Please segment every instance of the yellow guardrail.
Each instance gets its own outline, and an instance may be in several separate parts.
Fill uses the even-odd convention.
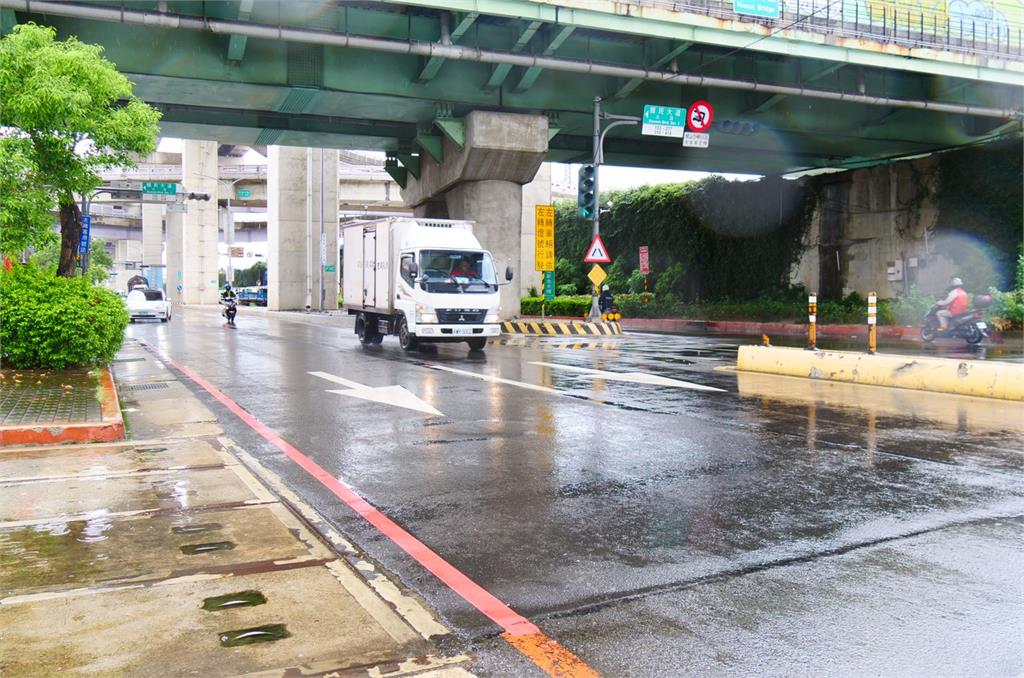
[[[548,336],[601,336],[622,335],[622,326],[615,322],[599,323],[564,321],[504,321],[502,325],[504,334],[518,334]]]
[[[742,346],[739,351],[736,370],[834,381],[1001,399],[1024,402],[1024,364],[990,361],[950,359],[919,356],[885,355],[835,351],[813,351],[796,348],[761,346]]]

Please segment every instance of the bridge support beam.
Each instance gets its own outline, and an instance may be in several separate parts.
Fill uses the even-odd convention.
[[[157,204],[142,204],[142,266],[152,287],[163,287],[164,280],[163,257],[162,246],[164,241],[163,226],[163,214],[164,206]],[[167,289],[169,299],[171,289]]]
[[[188,192],[209,194],[210,200],[191,200],[186,202],[187,208],[181,233],[181,263],[183,292],[182,299],[185,304],[216,304],[219,298],[218,265],[219,216],[218,211],[218,142],[185,140],[182,153],[183,183]]]
[[[548,117],[536,115],[475,111],[465,117],[465,143],[461,148],[447,137],[443,138],[443,164],[421,154],[420,178],[410,177],[402,194],[406,204],[415,208],[416,216],[472,220],[476,222],[475,233],[484,248],[492,253],[501,281],[506,265],[512,265],[516,272],[516,281],[501,288],[502,316],[508,318],[519,315],[523,275],[534,279],[532,261],[528,269],[524,270],[522,245],[525,219],[532,225],[533,209],[525,210],[523,186],[532,182],[546,154],[548,145]]]
[[[323,183],[320,177],[321,149],[312,149],[311,170],[307,187],[307,172],[310,168],[305,148],[268,146],[267,204],[268,208],[268,310],[304,310],[308,304],[314,311],[321,307],[320,189],[323,184],[323,226],[326,266],[334,266],[334,271],[323,272],[323,309],[328,310],[337,309],[338,281],[338,179],[337,172],[339,157],[337,150],[323,150]],[[312,237],[307,239],[309,221],[312,229]],[[307,269],[310,276],[307,286]]]

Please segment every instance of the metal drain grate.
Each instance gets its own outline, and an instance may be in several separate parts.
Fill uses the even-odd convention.
[[[132,384],[123,386],[121,391],[136,391],[157,390],[169,388],[169,382],[152,382],[154,383]]]
[[[135,357],[131,358],[125,358],[115,359],[111,362],[116,363],[123,363],[140,361],[144,361],[147,359],[144,357]]]

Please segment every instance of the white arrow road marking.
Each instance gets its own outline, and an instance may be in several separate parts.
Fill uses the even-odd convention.
[[[550,393],[560,394],[558,390],[547,387],[488,375],[449,367],[435,364],[431,364],[426,366],[432,369],[441,370],[490,382],[515,386],[527,389]]]
[[[328,373],[316,371],[309,374],[347,387],[351,390],[327,390],[327,392],[374,402],[410,409],[434,416],[446,416],[436,409],[401,386],[371,387]]]
[[[531,362],[531,364],[586,374],[595,378],[600,378],[610,380],[672,387],[715,392],[724,392],[724,389],[717,388],[640,372],[620,373],[574,366],[543,362]]]

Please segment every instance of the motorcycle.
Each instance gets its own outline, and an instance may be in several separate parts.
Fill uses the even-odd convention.
[[[222,314],[227,320],[228,326],[235,327],[235,319],[237,312],[237,301],[234,299],[221,300],[221,303],[225,307]]]
[[[991,304],[992,298],[988,295],[976,295],[973,300],[971,310],[954,316],[949,321],[949,327],[945,330],[940,329],[940,324],[937,313],[941,308],[937,305],[932,307],[924,318],[920,332],[921,339],[926,343],[930,343],[939,337],[959,337],[963,339],[969,344],[976,344],[989,335],[987,324],[984,320],[984,314],[983,310]]]

